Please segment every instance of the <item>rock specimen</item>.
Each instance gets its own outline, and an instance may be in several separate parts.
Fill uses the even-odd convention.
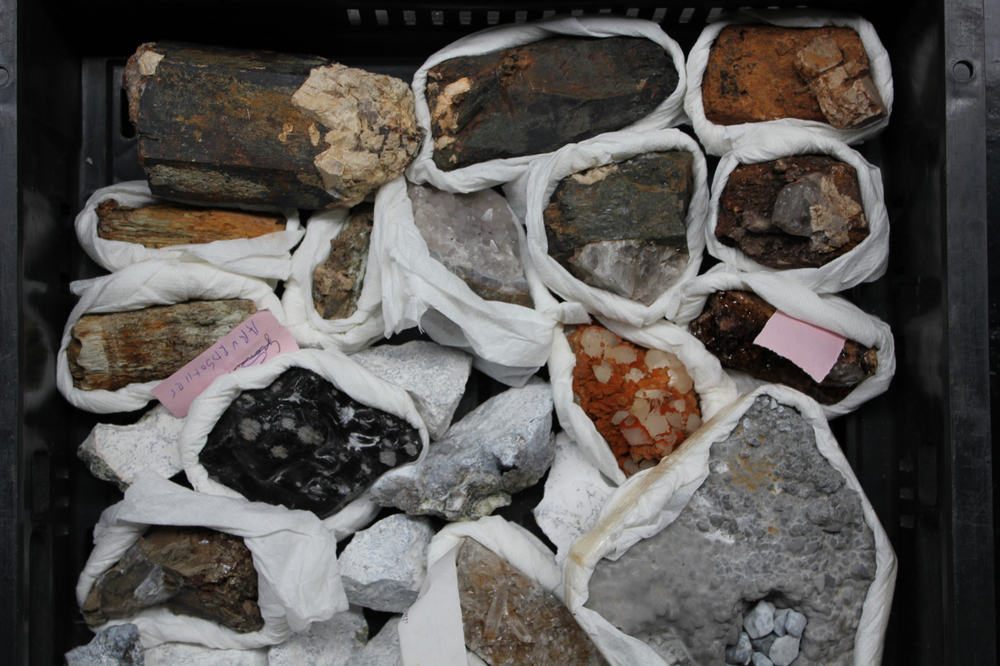
[[[657,44],[644,38],[616,37],[597,39],[557,37],[497,52],[448,60],[430,69],[427,75],[427,100],[430,111],[435,164],[444,171],[488,160],[551,152],[566,144],[625,127],[648,115],[674,91],[679,80],[672,58]]]
[[[88,645],[75,648],[64,655],[66,666],[144,666],[144,655],[143,648],[140,642],[138,627],[133,624],[123,624],[113,626],[97,634]]]
[[[371,638],[365,647],[355,654],[351,666],[403,666],[398,630],[401,616],[393,616],[375,636]]]
[[[188,363],[257,311],[253,301],[242,299],[211,301],[190,301],[168,306],[154,306],[139,310],[101,314],[85,315],[72,327],[72,339],[67,349],[67,356],[75,387],[82,390],[116,390],[131,384],[165,379]]]
[[[601,560],[590,581],[588,606],[627,633],[643,640],[654,635],[669,642],[680,639],[698,664],[723,664],[727,646],[737,646],[745,612],[763,598],[778,608],[789,608],[808,617],[796,666],[853,664],[854,640],[868,588],[877,573],[874,535],[863,519],[861,498],[817,450],[812,426],[795,410],[765,396],[758,398],[726,439],[711,446],[708,476],[675,520],[659,533],[634,545],[616,561]]]
[[[334,513],[364,492],[384,472],[398,465],[415,460],[421,451],[419,433],[404,419],[364,404],[339,391],[329,382],[313,372],[302,368],[289,368],[267,388],[243,391],[224,412],[209,435],[198,459],[215,480],[241,493],[249,499],[312,511],[322,518]]]
[[[315,267],[312,292],[315,308],[323,319],[345,319],[355,313],[363,285],[374,218],[374,207],[369,204],[362,204],[353,209],[347,222],[336,238],[330,240],[331,250],[325,263]]]
[[[401,345],[380,345],[357,352],[352,358],[375,375],[407,391],[424,421],[432,439],[440,439],[448,428],[464,392],[471,371],[472,357],[463,351],[426,341],[415,340]]]
[[[555,189],[543,214],[549,253],[574,276],[588,284],[649,305],[679,280],[689,261],[685,223],[693,185],[693,156],[687,152],[671,151],[660,153],[645,153],[621,162],[593,168],[564,178]]]
[[[691,333],[702,342],[711,353],[717,356],[724,367],[740,370],[764,382],[785,384],[806,394],[822,404],[830,405],[841,401],[860,383],[875,373],[878,364],[877,349],[867,347],[853,340],[846,341],[837,361],[823,381],[818,383],[791,361],[770,350],[753,343],[776,309],[754,293],[741,291],[720,291],[709,296],[702,314],[689,324]]]
[[[78,457],[85,462],[93,475],[100,479],[114,483],[123,491],[131,484],[134,474],[145,468],[152,468],[165,478],[170,478],[183,469],[176,443],[184,420],[173,416],[163,405],[157,405],[141,417],[137,423],[130,425],[97,424],[77,451]]]
[[[165,643],[145,650],[145,666],[268,666],[267,650],[263,648],[242,650],[232,649],[215,649],[187,643]]]
[[[496,300],[531,307],[532,302],[520,257],[519,242],[515,220],[504,198],[491,189],[469,194],[451,194],[429,186],[409,184],[408,193],[413,205],[414,222],[427,244],[432,257],[441,262],[448,270],[462,278],[474,293],[487,300]]]
[[[579,327],[567,337],[577,360],[573,373],[574,398],[610,446],[623,472],[628,476],[652,466],[671,452],[702,424],[697,397],[692,380],[680,360],[670,352],[654,349],[646,349],[625,341],[607,329],[594,325]]]
[[[174,613],[193,616],[215,621],[242,634],[260,630],[264,625],[257,602],[257,576],[252,557],[242,538],[200,527],[153,526],[129,549],[118,563],[96,581],[82,608],[87,624],[99,625],[109,620],[131,617],[144,608],[164,604]]]
[[[861,243],[869,234],[856,173],[852,167],[829,156],[803,155],[754,164],[739,165],[730,174],[719,200],[719,209],[715,235],[724,244],[736,247],[759,264],[777,269],[821,266],[841,256]]]
[[[410,517],[404,514],[396,514],[381,520],[365,530],[357,532],[338,558],[343,585],[350,603],[375,610],[400,613],[405,612],[416,599],[426,574],[427,549],[435,530],[427,519]]]
[[[550,385],[533,379],[524,388],[507,390],[485,402],[448,430],[444,438],[433,445],[422,463],[386,475],[372,487],[371,498],[383,506],[394,506],[412,515],[435,515],[450,520],[474,520],[510,503],[512,494],[537,483],[552,462],[554,447],[551,431],[553,405]]]
[[[107,199],[97,204],[96,213],[98,218],[97,233],[101,239],[137,243],[149,248],[159,248],[171,246],[207,243],[219,240],[249,239],[285,230],[287,221],[284,215],[234,210],[203,208],[178,204],[153,204],[136,208],[120,205],[115,199]]]
[[[579,626],[568,610],[556,597],[491,551],[472,539],[465,538],[457,559],[458,585],[466,646],[492,666],[511,664],[551,664],[589,666],[606,665],[606,661],[588,636]]]
[[[729,125],[793,118],[829,123],[839,129],[854,129],[886,115],[886,110],[870,77],[868,55],[857,33],[849,28],[826,27],[802,29],[760,25],[730,25],[722,29],[711,49],[702,85],[703,104],[706,117],[712,124]]]
[[[295,634],[282,643],[270,647],[268,651],[268,666],[301,666],[305,665],[340,666],[354,666],[356,653],[367,643],[368,625],[360,609],[351,609],[334,615],[330,620],[312,623],[308,631]]]
[[[807,622],[806,616],[796,611],[786,608],[777,611],[773,603],[762,600],[743,617],[744,632],[742,631],[736,644],[727,647],[725,653],[725,663],[734,665],[751,663],[755,666],[788,666],[798,657],[800,640]]]
[[[404,81],[343,66],[321,58],[161,42],[143,44],[129,60],[123,75],[130,116],[138,132],[139,157],[154,195],[206,203],[229,202],[268,204],[310,209],[356,205],[379,186],[400,175],[415,154],[421,138],[415,119],[412,93]]]

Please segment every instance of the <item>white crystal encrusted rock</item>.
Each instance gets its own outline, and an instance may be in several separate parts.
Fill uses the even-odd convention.
[[[264,648],[244,650],[230,649],[213,649],[198,645],[183,643],[165,643],[158,646],[146,649],[144,654],[145,666],[269,666],[268,657],[268,650]]]
[[[426,341],[412,341],[401,345],[385,345],[369,348],[352,355],[354,360],[377,376],[406,390],[414,400],[415,406],[427,425],[430,436],[435,439],[440,439],[447,429],[464,392],[471,371],[472,357],[465,352]]]
[[[398,631],[398,626],[401,620],[400,616],[395,616],[386,623],[377,635],[373,637],[363,649],[356,654],[351,666],[403,666]]]
[[[444,438],[431,445],[427,457],[422,463],[398,469],[384,475],[371,489],[372,499],[383,506],[395,506],[412,515],[435,515],[451,520],[474,520],[510,503],[510,495],[537,483],[551,463],[554,455],[554,439],[551,432],[553,402],[549,384],[533,378],[524,388],[509,389],[485,402],[448,430]]]
[[[153,469],[165,478],[169,478],[183,470],[176,441],[185,420],[173,416],[163,405],[157,405],[140,418],[136,424],[123,426],[106,424],[97,424],[78,450],[78,457],[82,459],[97,478],[114,483],[123,491],[131,484],[135,473],[148,467]]]
[[[304,665],[341,666],[353,665],[355,656],[367,644],[368,625],[360,609],[352,608],[347,611],[337,614],[328,621],[313,623],[307,632],[295,634],[283,643],[271,647],[268,651],[267,662],[268,666],[300,666]]]
[[[349,602],[375,610],[400,613],[406,611],[416,599],[426,574],[427,548],[435,531],[428,520],[397,513],[379,521],[367,529],[356,533],[338,559],[343,584]]]

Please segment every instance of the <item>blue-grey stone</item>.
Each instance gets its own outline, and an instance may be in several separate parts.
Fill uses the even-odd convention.
[[[743,625],[745,630],[751,639],[755,639],[760,638],[772,632],[774,628],[774,623],[773,616],[775,606],[769,602],[761,600],[745,617]]]
[[[139,638],[138,627],[134,624],[120,624],[109,628],[97,634],[88,645],[75,648],[65,655],[66,666],[144,666],[144,653]]]
[[[759,652],[764,654],[768,654],[773,643],[779,636],[773,633],[763,636],[763,637],[751,640],[751,643],[755,652]]]
[[[791,636],[786,635],[777,639],[772,646],[768,656],[775,666],[789,666],[799,656],[799,639]]]
[[[793,610],[790,610],[787,616],[785,627],[787,634],[796,638],[801,638],[803,632],[807,622],[806,616]]]
[[[749,664],[752,657],[753,652],[749,635],[745,632],[741,632],[737,644],[726,648],[725,653],[725,663],[735,665],[744,665]]]
[[[760,652],[754,652],[751,659],[752,666],[774,666],[773,662],[764,654]]]
[[[780,609],[775,612],[774,619],[774,634],[778,637],[786,635],[786,620],[790,609]]]

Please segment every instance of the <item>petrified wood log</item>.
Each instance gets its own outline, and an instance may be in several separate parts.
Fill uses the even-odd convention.
[[[76,388],[84,390],[104,389],[114,391],[130,384],[166,379],[257,311],[253,301],[243,299],[193,301],[167,306],[155,306],[140,310],[82,316],[72,329],[72,339],[67,349],[67,357]]]
[[[386,181],[399,176],[417,150],[420,140],[413,109],[413,96],[408,86],[398,79],[345,67],[322,58],[163,43],[143,44],[129,60],[124,76],[130,115],[137,128],[140,159],[154,194],[206,203],[229,202],[258,203],[312,209],[354,205]]]
[[[435,164],[444,171],[488,160],[550,152],[566,144],[624,127],[649,114],[675,90],[679,78],[670,56],[656,43],[642,38],[617,37],[602,39],[554,38],[503,51],[448,60],[427,71],[427,98],[431,116]]]
[[[829,156],[806,155],[787,157],[773,161],[737,166],[730,174],[719,201],[719,211],[715,234],[721,243],[738,248],[755,261],[765,266],[780,269],[822,266],[854,248],[869,235],[856,172],[852,167]]]
[[[336,238],[330,240],[331,250],[326,262],[315,269],[313,283],[313,299],[317,312],[325,319],[344,319],[354,314],[363,286],[375,210],[371,204],[362,204],[353,210],[347,223]]]
[[[108,199],[99,203],[95,211],[98,217],[97,234],[103,239],[142,244],[150,249],[170,246],[207,243],[219,240],[249,239],[285,230],[287,221],[284,215],[252,212],[227,209],[211,209],[175,204],[156,204],[135,208],[120,205],[115,199]]]
[[[770,350],[752,343],[777,309],[755,294],[742,291],[721,291],[713,294],[707,300],[702,314],[691,323],[690,330],[724,366],[743,371],[762,381],[787,385],[804,393],[822,404],[829,405],[842,401],[860,383],[875,373],[878,364],[877,349],[867,347],[853,340],[847,340],[836,363],[822,382],[818,383],[791,361]]]

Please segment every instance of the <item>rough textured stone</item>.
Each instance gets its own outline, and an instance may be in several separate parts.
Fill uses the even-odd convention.
[[[743,626],[750,639],[758,639],[770,633],[774,630],[774,614],[775,608],[774,604],[763,600],[757,603],[753,608],[744,618]]]
[[[398,627],[401,618],[395,615],[384,625],[377,635],[370,639],[367,645],[355,654],[351,666],[403,666],[398,631]]]
[[[719,209],[715,235],[722,244],[736,247],[759,264],[777,269],[822,266],[850,251],[868,237],[869,233],[856,172],[852,167],[829,156],[818,155],[787,156],[778,160],[737,166],[730,174],[719,200]]]
[[[808,84],[828,122],[837,129],[853,129],[862,127],[887,115],[887,110],[873,80],[868,71],[867,65],[854,60],[845,61],[843,53],[835,40],[828,35],[820,35],[811,40],[795,55],[795,65],[798,72]]]
[[[212,477],[252,500],[284,505],[288,508],[310,510],[322,518],[332,514],[360,495],[386,470],[417,458],[422,448],[418,432],[405,420],[355,400],[315,373],[301,368],[289,368],[267,388],[244,391],[219,418],[199,456],[200,461]]]
[[[146,661],[145,666],[268,666],[267,650],[263,648],[259,649],[240,650],[232,649],[214,649],[192,644],[182,643],[165,643],[145,651]]]
[[[166,605],[172,612],[212,620],[241,633],[259,631],[264,625],[257,602],[257,576],[252,557],[242,538],[200,527],[153,526],[125,554],[119,562],[97,580],[81,609],[88,624],[99,625],[109,620],[131,617],[144,608],[156,605]]]
[[[346,319],[355,313],[361,292],[366,271],[370,240],[374,217],[374,207],[370,204],[361,204],[353,209],[346,224],[337,237],[331,240],[331,250],[326,261],[315,268],[313,283],[313,298],[316,311],[325,319]]]
[[[775,666],[788,666],[799,657],[799,639],[792,636],[787,635],[777,639],[771,647],[768,657]]]
[[[137,423],[130,425],[97,424],[77,450],[78,457],[85,462],[93,475],[100,479],[114,483],[123,491],[131,484],[135,473],[148,467],[153,469],[165,478],[170,478],[183,469],[176,441],[184,421],[174,416],[162,405],[157,405],[141,417]]]
[[[440,439],[448,428],[457,407],[463,395],[471,371],[472,357],[463,351],[426,341],[417,340],[400,345],[381,345],[357,352],[351,357],[375,375],[406,390],[411,396],[433,439]]]
[[[798,412],[764,395],[755,402],[727,438],[711,447],[708,476],[675,521],[653,537],[638,542],[616,561],[601,560],[591,577],[588,605],[627,633],[643,638],[648,635],[680,637],[697,663],[722,663],[726,647],[737,643],[745,611],[760,599],[801,612],[809,618],[796,666],[845,666],[853,663],[853,646],[864,600],[876,572],[874,535],[863,519],[860,496],[846,485],[845,480],[816,449],[813,428]],[[822,591],[814,584],[817,576],[825,579]]]
[[[724,367],[741,370],[762,381],[785,384],[808,395],[822,404],[834,404],[841,401],[860,383],[875,373],[878,364],[877,349],[866,347],[852,340],[846,341],[838,360],[823,381],[818,383],[791,361],[766,348],[755,345],[754,341],[776,309],[753,292],[735,291],[721,291],[709,296],[702,314],[690,324],[690,332],[705,345],[709,352],[717,356]]]
[[[744,665],[749,664],[752,658],[752,651],[751,640],[749,636],[746,632],[740,632],[739,639],[735,645],[727,647],[724,654],[725,664]]]
[[[650,113],[674,91],[679,80],[672,59],[654,42],[641,38],[616,37],[600,39],[559,38],[553,38],[502,51],[448,60],[430,69],[427,78],[427,98],[430,111],[435,164],[444,171],[488,160],[550,152],[566,144],[625,127]]]
[[[818,36],[833,40],[842,53],[842,58],[856,76],[867,74],[869,66],[868,56],[860,39],[854,29],[830,27],[802,29],[760,25],[730,25],[722,29],[711,49],[702,85],[703,103],[706,117],[711,123],[727,125],[768,121],[783,118],[795,118],[820,122],[829,122],[813,92],[796,67],[796,55]]]
[[[487,300],[496,300],[531,307],[532,302],[520,257],[517,223],[504,198],[491,189],[469,194],[454,194],[442,191],[428,185],[408,184],[408,194],[412,203],[415,224],[427,244],[432,257],[441,262],[448,270],[462,278],[474,293]]]
[[[282,643],[268,649],[268,666],[354,666],[355,656],[367,644],[368,625],[360,609],[352,608],[347,611],[339,613],[329,620],[322,622],[314,622],[306,632],[295,634]]]
[[[88,645],[75,648],[64,655],[66,666],[145,666],[143,649],[139,639],[138,627],[133,624],[121,624],[109,628],[97,634]]]
[[[376,610],[400,613],[405,612],[416,599],[426,574],[427,548],[435,532],[429,521],[399,513],[383,519],[365,530],[357,532],[338,558],[343,585],[350,603]]]
[[[598,666],[607,663],[589,637],[579,626],[564,605],[553,595],[488,549],[468,537],[463,543],[457,559],[458,583],[466,646],[492,666],[511,664],[549,664]]]
[[[672,151],[660,153],[645,153],[624,161],[590,169],[564,178],[556,188],[543,214],[549,254],[577,278],[593,286],[649,304],[679,280],[689,260],[685,223],[693,185],[693,156],[688,152]]]
[[[385,475],[372,487],[371,498],[383,506],[395,506],[412,515],[435,515],[451,520],[474,520],[510,503],[510,495],[537,483],[551,463],[554,455],[551,387],[546,383],[534,379],[522,388],[508,390],[488,400],[450,428],[443,439],[433,444],[423,462]]]

